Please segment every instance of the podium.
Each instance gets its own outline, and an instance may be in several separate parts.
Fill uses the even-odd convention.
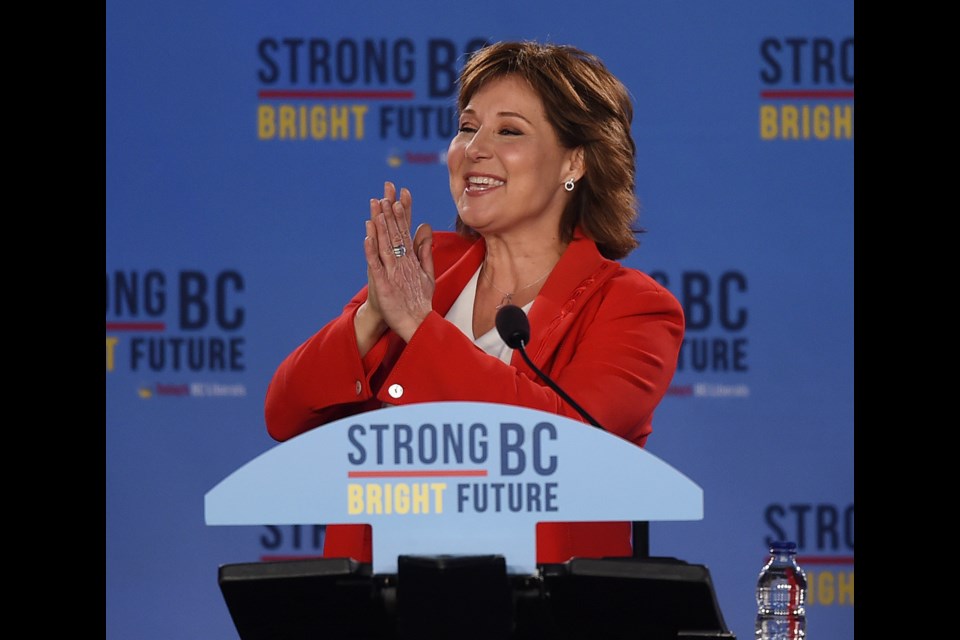
[[[733,637],[722,618],[707,567],[672,558],[573,558],[560,564],[536,564],[535,531],[537,522],[696,520],[703,518],[703,492],[695,483],[656,456],[610,433],[558,415],[525,408],[486,403],[442,402],[387,408],[345,418],[283,442],[237,469],[204,496],[207,525],[368,524],[373,528],[372,563],[342,558],[223,564],[217,580],[241,640],[329,638],[472,638],[521,640],[539,638],[633,638],[655,640]]]

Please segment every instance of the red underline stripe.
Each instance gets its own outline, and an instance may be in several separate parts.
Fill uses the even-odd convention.
[[[395,477],[399,478],[408,477],[485,477],[489,474],[487,470],[421,470],[419,471],[354,471],[348,472],[348,478],[386,478]]]
[[[854,556],[798,556],[797,559],[798,564],[802,567],[805,565],[854,565]]]
[[[355,90],[351,91],[341,90],[260,90],[257,95],[261,99],[282,98],[341,99],[414,99],[414,91],[400,90]]]
[[[760,92],[761,99],[814,99],[823,98],[854,99],[854,90],[769,90]]]
[[[166,327],[164,322],[106,322],[106,330],[111,331],[164,331]]]

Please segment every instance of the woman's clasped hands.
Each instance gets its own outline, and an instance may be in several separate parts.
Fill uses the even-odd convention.
[[[370,199],[370,218],[365,224],[364,252],[367,265],[368,298],[358,310],[355,320],[358,342],[363,352],[389,327],[407,342],[431,310],[435,283],[432,249],[432,228],[426,223],[418,225],[415,235],[411,237],[412,196],[408,189],[402,188],[398,200],[395,185],[386,181],[382,199]]]

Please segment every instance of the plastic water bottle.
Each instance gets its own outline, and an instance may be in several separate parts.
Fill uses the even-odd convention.
[[[777,541],[770,545],[770,558],[759,573],[756,592],[757,612],[755,631],[755,640],[798,640],[806,638],[806,620],[804,604],[807,586],[805,574],[796,561],[797,547],[794,542]]]

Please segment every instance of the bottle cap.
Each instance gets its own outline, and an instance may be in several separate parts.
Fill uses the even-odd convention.
[[[770,544],[771,551],[787,552],[796,551],[797,547],[796,543],[791,541],[775,541]]]

